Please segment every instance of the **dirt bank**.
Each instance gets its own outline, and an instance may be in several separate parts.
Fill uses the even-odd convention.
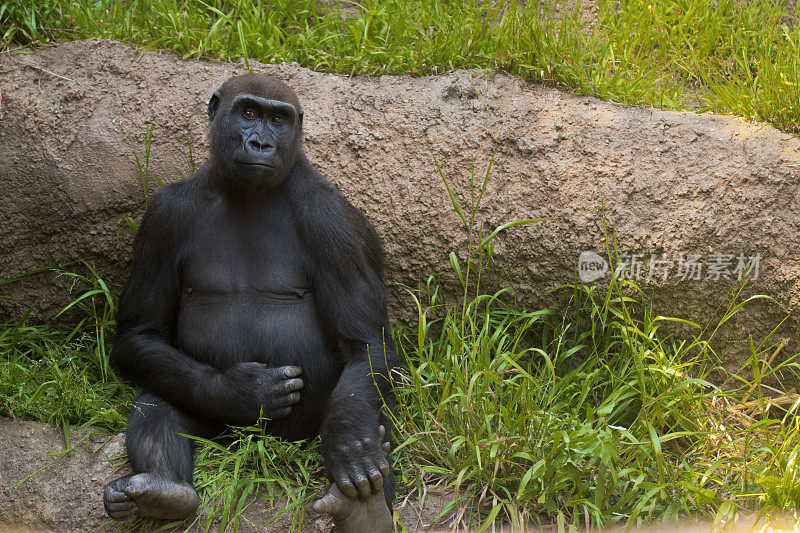
[[[549,221],[510,230],[500,237],[494,252],[498,265],[515,285],[518,300],[527,308],[560,304],[566,296],[547,291],[574,280],[581,252],[606,253],[603,216],[613,228],[629,275],[654,299],[656,312],[706,324],[727,299],[738,273],[756,263],[759,275],[742,293],[773,295],[791,316],[780,332],[794,339],[800,313],[800,140],[770,128],[729,117],[623,107],[530,84],[503,74],[460,71],[439,76],[354,78],[316,73],[293,65],[264,65],[251,61],[251,69],[280,77],[296,89],[305,109],[306,147],[311,159],[372,219],[386,242],[389,280],[416,287],[436,273],[450,293],[456,286],[447,255],[456,250],[463,259],[468,240],[433,161],[437,159],[463,207],[470,203],[470,180],[481,180],[495,154],[478,220],[489,230],[513,219],[548,217]],[[148,168],[151,186],[180,179],[206,156],[207,100],[224,79],[247,70],[246,65],[183,61],[175,56],[135,50],[112,41],[72,42],[0,55],[0,279],[58,263],[91,260],[118,288],[129,262],[131,237],[124,218],[139,218],[146,202],[133,151],[144,165],[146,133],[152,131]],[[34,320],[53,313],[68,300],[69,279],[40,274],[1,288],[0,308],[17,317],[32,307]],[[747,352],[747,335],[768,333],[784,315],[779,305],[763,300],[752,303],[717,334],[727,363],[735,368]],[[408,320],[416,309],[405,291],[393,284],[391,310],[395,319]],[[797,353],[794,340],[783,352]]]

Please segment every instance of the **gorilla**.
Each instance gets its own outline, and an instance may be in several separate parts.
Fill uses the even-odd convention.
[[[394,475],[387,460],[391,427],[384,406],[391,410],[393,399],[388,375],[397,362],[389,334],[383,278],[383,253],[381,239],[367,219],[309,162],[302,149],[303,112],[296,95],[286,84],[262,74],[249,74],[228,79],[209,101],[210,157],[194,175],[161,188],[151,200],[135,238],[132,268],[119,305],[117,332],[110,357],[113,367],[142,390],[133,405],[125,440],[133,474],[114,480],[104,488],[104,506],[111,518],[124,519],[135,515],[179,520],[194,514],[200,501],[193,485],[193,443],[181,433],[214,439],[229,425],[251,425],[264,416],[268,433],[291,441],[321,437],[320,450],[331,486],[314,510],[332,515],[340,532],[389,532],[395,489]]]

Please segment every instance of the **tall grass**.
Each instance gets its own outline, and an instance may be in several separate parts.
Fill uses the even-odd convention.
[[[30,43],[101,37],[115,39],[147,48],[173,51],[185,57],[269,62],[295,62],[316,70],[349,74],[430,74],[459,68],[500,69],[533,81],[553,84],[621,103],[669,108],[708,110],[768,121],[787,132],[800,132],[800,29],[797,3],[786,0],[763,2],[741,2],[733,0],[627,0],[623,2],[598,0],[596,21],[583,20],[580,2],[572,9],[554,0],[530,2],[476,0],[463,2],[408,0],[363,0],[357,9],[342,13],[337,2],[274,0],[266,3],[253,0],[126,0],[12,0],[0,6],[0,46],[13,47]]]
[[[63,311],[74,310],[81,317],[77,324],[69,328],[54,324],[28,325],[25,319],[0,325],[0,415],[47,422],[63,427],[73,424],[91,425],[111,430],[121,430],[127,422],[130,402],[133,398],[134,389],[118,380],[108,363],[108,355],[113,334],[116,299],[98,273],[89,267],[87,275],[64,272],[60,274],[73,278],[76,297]]]
[[[398,331],[398,346],[409,364],[396,378],[398,447],[410,490],[424,494],[433,483],[453,490],[453,504],[442,513],[454,522],[487,530],[499,520],[515,525],[555,523],[559,530],[676,519],[684,515],[713,517],[720,523],[728,521],[741,510],[785,511],[800,503],[795,457],[800,449],[793,412],[800,403],[796,393],[769,400],[760,390],[761,379],[782,369],[796,379],[798,371],[793,357],[772,364],[785,343],[770,337],[752,345],[752,356],[742,373],[730,376],[724,389],[707,380],[709,374],[726,375],[709,343],[717,329],[652,314],[642,290],[628,280],[612,279],[606,289],[576,284],[561,288],[572,298],[567,315],[546,310],[522,311],[504,291],[488,292],[481,278],[497,231],[486,237],[475,218],[489,172],[482,183],[472,182],[472,204],[462,210],[451,191],[451,199],[470,236],[468,249],[450,259],[464,290],[455,305],[445,305],[433,279],[412,297],[419,310],[417,328]],[[665,329],[673,323],[695,328],[695,336],[681,342]],[[743,309],[744,302],[733,301],[719,320],[724,322]],[[743,377],[752,368],[753,379]]]
[[[549,310],[521,311],[500,291],[490,294],[479,292],[445,306],[433,277],[423,291],[413,294],[419,309],[417,328],[397,327],[396,344],[408,363],[394,377],[397,401],[393,458],[400,476],[400,495],[422,496],[436,485],[452,493],[452,504],[443,510],[443,519],[487,529],[493,524],[553,523],[565,529],[701,515],[726,519],[747,511],[773,512],[791,510],[800,502],[800,478],[796,464],[800,446],[795,411],[799,402],[797,394],[769,399],[743,371],[736,389],[721,389],[704,379],[715,367],[707,343],[699,337],[682,343],[662,330],[669,320],[653,315],[614,280],[607,289],[571,286],[572,306],[569,317]],[[78,296],[88,317],[71,331],[9,323],[0,332],[0,414],[56,423],[85,423],[116,430],[123,428],[134,390],[118,382],[104,364],[103,331],[106,294],[96,280]],[[204,502],[196,524],[206,529],[216,522],[223,530],[237,530],[247,505],[269,505],[299,528],[312,500],[326,485],[316,448],[278,441],[255,428],[234,428],[222,443],[200,440],[195,480]],[[775,346],[766,347],[752,356],[762,375],[770,371],[765,362]],[[797,373],[791,360],[783,368]]]
[[[560,288],[571,303],[565,311],[521,309],[507,290],[486,281],[493,258],[493,241],[519,224],[548,223],[540,220],[511,221],[487,234],[477,215],[493,165],[490,157],[485,174],[470,179],[469,205],[460,204],[445,175],[441,175],[468,237],[466,249],[448,254],[461,289],[447,295],[432,276],[421,290],[407,292],[418,311],[415,327],[398,326],[393,332],[395,345],[407,364],[392,375],[397,404],[392,458],[399,473],[399,494],[422,497],[435,485],[453,496],[441,519],[486,530],[498,524],[553,524],[561,531],[700,515],[726,524],[743,512],[771,513],[794,510],[800,503],[798,409],[800,397],[788,387],[800,376],[795,358],[781,354],[787,343],[771,336],[751,343],[751,358],[737,374],[726,374],[709,342],[717,329],[654,314],[641,290],[628,280],[612,278],[606,288],[576,284]],[[117,297],[90,266],[86,275],[63,273],[75,281],[73,302],[64,310],[82,317],[73,328],[28,325],[25,320],[0,326],[0,414],[59,424],[87,424],[117,431],[124,427],[134,390],[119,382],[107,362]],[[272,505],[298,529],[312,500],[326,485],[316,447],[270,438],[260,427],[236,428],[220,443],[201,439],[194,476],[203,501],[196,525],[236,531],[247,505]],[[731,304],[723,307],[720,324],[747,308],[735,290]],[[712,372],[728,377],[721,388],[708,379]],[[789,380],[777,389],[766,385],[765,378]],[[681,338],[667,329],[676,324],[683,327]],[[615,262],[612,235],[608,260]]]
[[[784,511],[799,504],[800,482],[795,462],[800,446],[796,419],[797,397],[769,399],[742,372],[737,389],[720,389],[704,378],[715,368],[707,342],[698,338],[682,343],[662,330],[669,320],[652,314],[614,279],[606,290],[577,285],[570,288],[573,308],[568,317],[549,310],[517,310],[502,290],[488,295],[480,287],[480,271],[471,270],[475,285],[453,305],[444,305],[434,279],[412,297],[419,307],[417,327],[396,329],[397,347],[408,363],[394,378],[397,401],[394,460],[401,473],[401,494],[424,494],[433,484],[452,490],[453,500],[444,517],[486,529],[494,523],[555,523],[567,528],[671,519],[686,515],[731,516],[743,510]],[[133,390],[116,380],[105,359],[114,301],[98,279],[87,278],[74,306],[83,306],[87,317],[71,331],[19,323],[0,329],[0,414],[58,423],[86,423],[117,430],[123,427]],[[311,500],[326,485],[316,451],[265,436],[258,428],[237,429],[221,444],[202,440],[195,475],[205,511],[197,520],[205,528],[218,519],[224,528],[236,530],[243,510],[257,495],[291,516],[298,528]],[[766,346],[752,356],[761,376],[771,370],[765,361],[775,348]],[[479,264],[463,261],[462,276]],[[792,361],[783,368],[795,372]]]

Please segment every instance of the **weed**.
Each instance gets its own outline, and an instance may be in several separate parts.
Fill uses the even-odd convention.
[[[596,20],[584,21],[581,3],[570,9],[555,1],[533,2],[364,0],[354,12],[345,16],[337,9],[316,0],[259,2],[252,0],[190,0],[120,1],[13,0],[0,7],[0,45],[8,48],[35,42],[107,37],[151,49],[169,50],[187,57],[233,60],[241,58],[269,63],[292,62],[320,71],[354,75],[405,74],[422,75],[462,68],[504,70],[530,81],[547,83],[616,102],[672,109],[695,109],[733,114],[766,121],[787,132],[800,132],[800,28],[796,2],[738,2],[734,0],[597,1]]]
[[[89,276],[72,273],[61,273],[72,278],[80,295],[63,310],[79,309],[82,317],[75,326],[67,329],[57,325],[29,325],[23,320],[0,326],[0,415],[43,421],[63,427],[73,424],[91,425],[111,430],[121,430],[127,422],[130,401],[133,397],[133,388],[119,382],[108,362],[108,353],[113,332],[116,300],[101,277],[88,264]]]
[[[416,328],[397,327],[393,340],[408,364],[392,376],[398,401],[394,416],[393,460],[402,474],[400,492],[424,494],[432,483],[451,488],[453,502],[442,511],[442,518],[487,530],[497,524],[553,523],[561,530],[674,519],[688,515],[710,516],[723,525],[743,511],[778,512],[800,505],[800,476],[796,466],[800,442],[795,412],[800,404],[796,391],[769,390],[763,379],[800,376],[794,357],[776,358],[787,344],[772,335],[751,345],[751,358],[740,372],[726,375],[709,343],[720,325],[744,309],[738,285],[716,324],[709,327],[653,314],[641,289],[628,280],[612,278],[605,289],[576,284],[561,288],[570,297],[571,307],[564,315],[551,310],[521,310],[505,289],[491,290],[483,275],[493,256],[492,244],[502,230],[537,220],[514,221],[487,233],[477,217],[492,161],[481,181],[470,180],[470,206],[460,205],[445,176],[441,176],[469,237],[467,249],[450,253],[452,267],[461,285],[454,302],[446,303],[434,277],[411,296],[418,310]],[[79,293],[64,311],[82,310],[84,318],[72,329],[27,325],[24,320],[0,327],[0,414],[59,424],[90,424],[117,431],[123,427],[134,390],[116,380],[107,357],[117,301],[100,275],[89,267],[89,275],[70,274]],[[219,519],[220,529],[237,529],[246,506],[265,500],[298,527],[310,502],[324,486],[318,454],[301,443],[286,443],[265,434],[262,426],[233,429],[223,443],[201,440],[194,474],[204,511],[198,518],[206,528]],[[665,329],[675,324],[690,328],[684,341]],[[728,376],[724,389],[707,379],[713,371]],[[608,253],[613,272],[617,245],[611,234]]]

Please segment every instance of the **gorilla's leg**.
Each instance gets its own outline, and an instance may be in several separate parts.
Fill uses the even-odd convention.
[[[192,483],[193,457],[192,441],[178,433],[207,437],[212,437],[221,431],[221,427],[189,417],[158,397],[143,392],[135,401],[126,433],[126,447],[134,474],[117,479],[107,485],[104,492],[104,503],[106,511],[112,518],[120,520],[136,515],[167,519],[183,519],[193,514],[200,502]]]
[[[314,503],[313,509],[317,512],[323,514],[330,514],[334,519],[337,533],[391,533],[393,524],[392,509],[395,496],[395,484],[394,473],[390,472],[389,476],[383,479],[383,494],[376,494],[369,497],[365,500],[355,499],[343,494],[336,484],[332,483],[325,495]],[[383,450],[388,456],[389,448],[389,442],[383,444]]]

